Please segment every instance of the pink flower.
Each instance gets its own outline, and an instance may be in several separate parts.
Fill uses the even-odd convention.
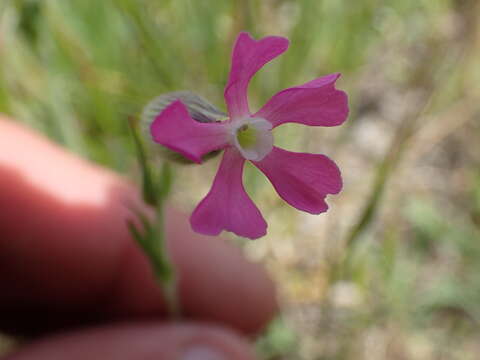
[[[231,72],[224,92],[229,118],[224,122],[203,123],[193,120],[184,104],[179,100],[172,103],[157,116],[151,126],[151,133],[155,142],[181,154],[194,162],[201,163],[202,156],[215,150],[224,149],[223,157],[210,191],[198,205],[189,219],[195,232],[210,235],[217,235],[223,230],[230,231],[240,236],[255,239],[266,234],[267,224],[256,206],[245,192],[242,181],[243,165],[247,159],[265,174],[281,198],[295,208],[314,214],[325,212],[328,208],[325,199],[327,195],[340,192],[342,185],[340,171],[334,162],[324,155],[291,152],[275,147],[272,131],[275,127],[288,122],[300,123],[311,126],[338,126],[346,120],[348,113],[347,94],[334,88],[340,74],[331,74],[311,81],[299,86],[288,88],[276,94],[258,111],[252,114],[249,109],[247,98],[247,87],[252,76],[265,64],[286,51],[289,43],[286,38],[271,36],[256,41],[247,33],[240,33],[233,48]]]

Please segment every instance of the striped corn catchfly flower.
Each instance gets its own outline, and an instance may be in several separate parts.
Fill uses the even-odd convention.
[[[190,92],[180,92],[163,95],[148,105],[144,112],[144,118],[154,121],[146,121],[153,141],[195,163],[201,163],[206,155],[223,150],[223,157],[209,192],[192,213],[189,221],[194,231],[209,235],[217,235],[224,230],[252,239],[258,238],[266,234],[267,224],[259,210],[245,191],[242,180],[244,163],[249,161],[266,175],[281,198],[295,208],[313,214],[318,214],[327,211],[326,195],[340,192],[342,185],[340,171],[334,162],[324,155],[292,152],[274,146],[273,129],[285,123],[298,123],[310,126],[336,126],[342,124],[348,116],[348,102],[346,93],[335,88],[335,83],[341,74],[331,74],[278,92],[259,110],[253,113],[249,109],[247,94],[248,82],[261,67],[287,50],[289,42],[285,37],[269,36],[256,41],[247,33],[241,32],[233,48],[230,74],[224,93],[228,114],[222,112],[202,98]]]

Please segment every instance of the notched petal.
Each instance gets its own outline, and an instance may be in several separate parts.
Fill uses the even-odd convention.
[[[148,103],[144,108],[141,117],[141,126],[142,132],[147,139],[151,139],[150,128],[156,117],[168,106],[178,99],[187,107],[189,116],[196,121],[202,123],[207,123],[218,122],[226,119],[227,115],[207,100],[200,96],[190,91],[178,91],[164,94],[158,96]],[[192,160],[178,152],[170,150],[168,147],[150,146],[151,153],[160,155],[161,157],[177,163],[186,164],[193,164]],[[218,155],[220,151],[213,151],[206,154],[202,157],[203,162]]]
[[[193,119],[190,115],[186,106],[180,100],[176,100],[165,108],[158,116],[156,116],[150,127],[150,132],[153,139],[156,142],[196,163],[201,163],[203,156],[209,153],[223,148],[228,145],[228,132],[224,123],[201,123]]]
[[[254,162],[252,163],[265,174],[276,190],[280,197],[292,206],[300,210],[314,214],[318,214],[327,211],[328,207],[325,199],[328,194],[335,194],[341,191],[342,185],[342,181],[340,171],[334,162],[326,156],[318,154],[298,153],[288,151],[275,147],[270,154],[260,162]]]
[[[232,53],[231,68],[228,82],[225,88],[224,94],[230,118],[234,119],[244,117],[250,115],[247,97],[247,88],[250,80],[257,71],[267,63],[287,50],[289,43],[288,39],[276,36],[270,36],[257,40],[253,39],[247,32],[241,32],[237,39]]]
[[[256,206],[245,191],[242,181],[243,168],[245,160],[236,149],[228,148],[225,152],[211,189],[205,198],[201,201],[192,214],[190,219],[191,225],[194,231],[207,235],[219,235],[223,230],[232,232],[239,236],[254,239],[264,236],[266,234],[267,224]]]
[[[282,90],[271,98],[254,116],[258,116],[266,119],[270,121],[274,127],[289,122],[299,123],[310,126],[336,126],[342,124],[347,118],[349,112],[348,103],[348,99],[346,93],[335,88],[335,82],[341,75],[337,73],[319,78],[298,86]]]

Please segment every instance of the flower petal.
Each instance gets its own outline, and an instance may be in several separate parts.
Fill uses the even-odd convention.
[[[194,231],[208,235],[218,235],[223,230],[230,231],[240,236],[252,239],[258,238],[266,234],[267,225],[260,212],[245,191],[242,181],[243,167],[245,160],[235,148],[227,148],[225,152],[218,171],[215,177],[211,190],[195,209],[190,219],[191,225]]]
[[[203,155],[215,150],[223,148],[227,145],[228,137],[228,132],[223,123],[201,123],[192,119],[185,105],[179,99],[164,109],[154,120],[149,128],[154,141],[168,148],[181,154],[187,158],[197,163],[201,163]]]
[[[271,122],[274,127],[287,122],[293,122],[300,123],[311,126],[334,126],[342,124],[346,120],[349,111],[348,106],[348,99],[345,92],[335,89],[335,82],[341,75],[337,73],[319,78],[299,86],[286,89],[276,94],[253,116],[265,118]]]
[[[288,47],[289,42],[286,38],[274,36],[265,37],[257,41],[252,38],[248,33],[242,32],[238,37],[234,46],[232,57],[232,61],[229,79],[225,89],[224,94],[230,118],[232,119],[244,117],[250,115],[247,96],[247,87],[252,76],[264,65],[285,51]]]
[[[341,191],[342,185],[342,181],[340,171],[334,162],[324,155],[303,153],[295,153],[274,147],[270,154],[260,162],[253,162],[253,164],[263,172],[269,179],[279,195],[283,199],[292,206],[300,210],[314,214],[318,214],[324,212],[329,208],[325,201],[326,194],[335,194]]]

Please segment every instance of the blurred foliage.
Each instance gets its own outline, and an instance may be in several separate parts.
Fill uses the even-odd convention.
[[[277,33],[288,35],[292,44],[289,52],[278,60],[280,64],[259,74],[251,89],[253,103],[261,103],[280,88],[329,72],[340,71],[347,75],[363,64],[370,45],[381,35],[382,19],[412,13],[418,16],[427,11],[441,11],[444,1],[395,1],[389,6],[378,6],[381,1],[358,1],[345,6],[336,1],[303,1],[299,4],[286,1],[258,2],[182,1],[147,1],[107,0],[99,3],[91,0],[55,1],[20,0],[7,2],[2,11],[2,82],[1,111],[13,114],[78,152],[103,163],[121,169],[124,164],[125,147],[123,143],[128,134],[126,117],[139,113],[143,105],[156,95],[173,90],[194,89],[222,105],[222,89],[226,81],[232,42],[240,29],[247,29],[255,36]],[[419,29],[409,32],[412,42],[421,30],[420,25],[427,26],[425,21],[419,23]]]
[[[349,123],[339,129],[313,130],[288,125],[278,131],[277,144],[302,151],[325,152],[339,162],[345,178],[345,190],[328,213],[314,224],[286,209],[259,178],[248,169],[246,176],[250,193],[254,195],[269,218],[271,236],[279,240],[269,245],[269,238],[247,246],[266,262],[280,285],[284,300],[284,324],[276,323],[259,344],[265,359],[476,359],[480,350],[480,155],[480,65],[480,10],[478,0],[267,0],[263,1],[125,0],[2,0],[0,7],[0,110],[36,129],[87,158],[122,172],[132,172],[135,151],[129,135],[128,118],[138,117],[144,105],[157,95],[170,91],[193,90],[222,108],[232,44],[239,30],[246,30],[256,37],[275,34],[287,36],[291,42],[290,50],[255,75],[249,90],[252,108],[257,108],[276,91],[334,71],[344,74],[338,86],[349,93],[351,110]],[[181,181],[181,170],[178,182],[188,188],[196,202],[208,181],[188,185],[198,177]],[[292,331],[297,343],[292,345]]]

